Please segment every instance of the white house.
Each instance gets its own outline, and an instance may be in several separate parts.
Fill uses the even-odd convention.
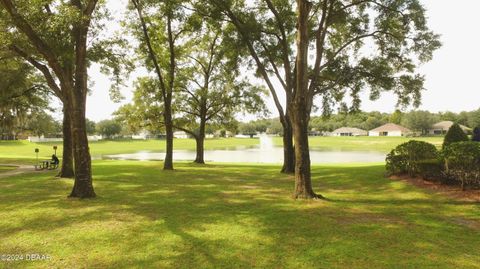
[[[429,134],[432,135],[439,135],[446,134],[446,133],[454,123],[455,122],[449,121],[442,121],[433,125],[429,131]],[[461,129],[466,133],[472,130],[472,129],[463,125],[460,125]]]
[[[342,127],[335,130],[330,134],[333,136],[367,136],[368,134],[368,132],[364,130],[358,128],[346,127]]]
[[[148,131],[144,130],[140,132],[140,133],[132,135],[132,139],[137,140],[144,140],[148,139],[149,134],[150,135]]]
[[[175,132],[174,132],[173,136],[175,137],[173,138],[181,139],[185,139],[189,138],[189,136],[186,132],[182,131],[177,131]]]
[[[412,131],[407,128],[396,124],[390,123],[388,123],[384,125],[369,131],[369,136],[403,136],[411,132]]]

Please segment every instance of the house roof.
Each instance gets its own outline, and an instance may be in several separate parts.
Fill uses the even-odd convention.
[[[452,121],[442,121],[437,123],[432,126],[432,129],[437,130],[446,130],[450,129],[450,127],[455,123]],[[468,127],[463,125],[460,125],[460,127],[464,130],[470,130],[472,129]]]
[[[367,133],[367,131],[358,128],[348,127],[342,127],[333,131],[332,133]]]
[[[400,131],[406,133],[410,132],[412,131],[407,128],[393,123],[388,123],[384,125],[383,125],[372,130],[370,131],[377,132],[383,132]]]

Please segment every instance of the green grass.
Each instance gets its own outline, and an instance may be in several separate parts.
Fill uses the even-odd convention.
[[[311,148],[318,149],[325,149],[327,150],[332,149],[344,150],[367,151],[378,151],[387,153],[398,145],[409,141],[410,140],[417,140],[429,142],[440,148],[443,142],[443,137],[417,137],[413,138],[407,137],[371,137],[367,136],[359,137],[322,137],[318,136],[316,137],[310,137],[309,142]],[[275,137],[273,142],[277,145],[282,145],[282,137]]]
[[[53,179],[54,171],[0,179],[0,253],[20,254],[29,253],[48,254],[53,258],[49,261],[0,263],[0,267],[9,268],[289,268],[480,268],[480,204],[453,201],[406,184],[384,178],[384,165],[371,165],[313,166],[314,189],[329,198],[329,201],[296,201],[290,198],[293,187],[293,177],[278,173],[279,166],[208,165],[204,166],[182,163],[177,163],[175,172],[163,171],[159,162],[93,161],[94,183],[98,198],[90,200],[66,199],[73,181]]]
[[[62,153],[62,143],[31,143],[27,141],[0,141],[0,162],[16,163],[35,162],[35,148],[39,148],[39,159],[49,159],[54,152],[52,146],[58,145],[57,153],[60,157]],[[122,140],[120,141],[106,141],[90,142],[89,144],[92,156],[98,156],[108,154],[133,153],[140,151],[165,151],[165,140]],[[205,144],[205,149],[217,149],[255,146],[259,144],[259,140],[255,138],[254,139],[236,138],[218,138],[216,139],[206,139]],[[174,139],[174,148],[177,150],[195,150],[195,140],[191,139]]]
[[[0,164],[0,173],[10,171],[16,169],[16,167],[10,166],[1,166]]]
[[[432,143],[440,147],[443,141],[443,137],[414,138],[396,137],[310,137],[310,145],[312,149],[334,150],[378,151],[386,153],[398,145],[413,139],[425,141]],[[31,143],[27,141],[0,141],[0,163],[4,162],[11,163],[30,163],[35,161],[35,156],[34,149],[38,147],[40,151],[39,156],[40,159],[49,159],[53,152],[52,145],[58,145],[58,155],[61,156],[62,148],[61,143]],[[140,151],[154,151],[159,152],[165,150],[165,141],[159,140],[153,140],[137,141],[128,140],[126,141],[106,141],[90,142],[91,156],[99,156],[109,154],[132,153]],[[255,146],[259,144],[259,139],[237,138],[229,138],[227,139],[207,139],[205,143],[205,149],[217,149]],[[191,139],[176,139],[173,147],[177,150],[195,150],[195,140]],[[274,143],[278,146],[282,146],[282,139],[279,137],[273,137]]]

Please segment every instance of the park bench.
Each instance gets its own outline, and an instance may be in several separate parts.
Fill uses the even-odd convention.
[[[58,169],[59,165],[59,162],[55,162],[50,160],[45,160],[40,163],[40,162],[35,165],[34,164],[35,170],[42,170],[46,169],[49,170],[53,170]]]
[[[38,161],[38,156],[39,150],[37,147],[35,150],[37,161],[35,165],[34,164],[35,170],[45,170],[43,169],[53,170],[57,169],[59,167],[60,161],[56,156],[57,145],[52,148],[56,151],[55,152],[52,156],[52,159],[50,160],[45,160],[41,162]]]

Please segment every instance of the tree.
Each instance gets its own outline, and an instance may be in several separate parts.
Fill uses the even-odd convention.
[[[30,130],[33,134],[39,137],[43,135],[46,136],[56,136],[60,130],[59,129],[60,125],[55,121],[53,117],[42,111],[42,112],[34,114],[29,117],[26,124],[26,129]]]
[[[179,69],[179,89],[174,102],[176,113],[174,123],[174,128],[184,131],[196,139],[196,154],[195,163],[204,164],[204,143],[207,124],[226,125],[234,119],[235,113],[240,112],[248,112],[253,113],[267,111],[261,97],[264,92],[262,88],[253,86],[245,80],[238,79],[240,76],[236,59],[230,59],[226,56],[231,47],[222,40],[221,31],[227,30],[217,25],[218,29],[214,29],[215,25],[205,24],[191,35],[187,45],[189,55],[182,64],[183,68]]]
[[[56,96],[60,98],[64,105],[64,128],[71,128],[71,130],[64,130],[64,134],[71,133],[73,148],[75,175],[75,182],[70,197],[88,198],[96,196],[92,184],[91,160],[86,132],[85,112],[88,87],[88,41],[92,26],[91,22],[99,0],[89,0],[85,1],[75,0],[66,2],[62,1],[34,1],[23,2],[7,0],[1,0],[1,9],[2,28],[9,29],[2,34],[2,40],[11,41],[6,46],[12,51],[36,68],[43,74],[47,83]],[[69,135],[64,135],[64,141],[68,139]]]
[[[249,135],[252,139],[253,137],[253,136],[257,134],[257,129],[255,124],[251,122],[249,123],[243,123],[239,125],[239,129],[238,130],[241,134],[245,135]]]
[[[27,122],[30,118],[34,117],[48,108],[50,98],[48,90],[40,76],[36,75],[32,67],[22,61],[19,61],[10,55],[2,53],[0,56],[0,139],[15,139],[17,135],[26,129]]]
[[[468,126],[472,127],[479,126],[480,126],[480,109],[474,111],[472,111],[468,113],[468,118],[467,122]]]
[[[94,121],[87,119],[86,120],[86,131],[88,135],[94,135],[96,132],[96,123]]]
[[[113,120],[102,120],[96,124],[96,129],[98,133],[110,139],[119,134],[121,133],[122,127],[117,121]]]
[[[455,123],[450,128],[447,132],[444,138],[443,147],[444,149],[449,145],[456,142],[469,141],[468,137],[459,124]]]
[[[184,5],[182,5],[183,1],[171,0],[160,2],[150,1],[132,0],[133,7],[138,16],[141,31],[134,31],[134,33],[141,42],[140,49],[140,54],[145,61],[147,68],[155,73],[157,81],[156,85],[157,89],[156,100],[162,102],[163,110],[163,123],[166,134],[166,154],[164,164],[164,170],[173,170],[173,117],[172,106],[173,94],[177,78],[178,59],[182,57],[182,51],[183,47],[179,44],[182,38],[186,36],[189,32],[189,16]]]
[[[312,189],[308,137],[308,125],[314,97],[320,95],[323,99],[323,110],[328,110],[330,103],[341,101],[348,92],[353,100],[351,110],[357,110],[360,104],[359,92],[367,86],[371,89],[371,99],[376,99],[381,91],[392,91],[398,95],[398,104],[405,105],[412,102],[418,106],[423,85],[423,77],[415,73],[415,62],[424,62],[431,59],[433,51],[440,46],[437,36],[428,29],[423,6],[417,1],[358,1],[348,2],[332,0],[324,0],[313,3],[306,0],[297,0],[296,73],[295,77],[296,87],[291,99],[290,110],[294,133],[296,166],[295,173],[295,186],[294,198],[320,198]],[[370,53],[362,53],[361,47],[371,46]],[[310,65],[309,59],[312,52],[314,60]],[[309,50],[312,45],[315,50]]]
[[[403,114],[401,110],[397,109],[395,111],[390,117],[389,121],[392,123],[397,124],[401,124],[403,116]]]
[[[220,20],[227,20],[236,30],[238,35],[236,52],[242,56],[250,55],[251,65],[255,66],[256,74],[264,80],[268,88],[276,106],[283,129],[284,162],[281,171],[285,173],[293,173],[295,165],[291,118],[289,104],[295,87],[294,64],[291,42],[294,38],[295,30],[295,13],[291,10],[291,1],[261,1],[255,2],[255,7],[248,6],[253,3],[220,0],[210,1],[211,5],[206,4],[202,1],[198,1],[197,9],[202,13]],[[279,97],[283,92],[287,101],[282,105]],[[278,90],[274,85],[276,79],[282,86]]]
[[[427,111],[423,111],[419,110],[420,111],[411,111],[411,112],[404,115],[402,122],[405,126],[415,131],[419,131],[423,135],[429,134],[428,133],[428,131],[437,120],[437,118],[431,113]]]

